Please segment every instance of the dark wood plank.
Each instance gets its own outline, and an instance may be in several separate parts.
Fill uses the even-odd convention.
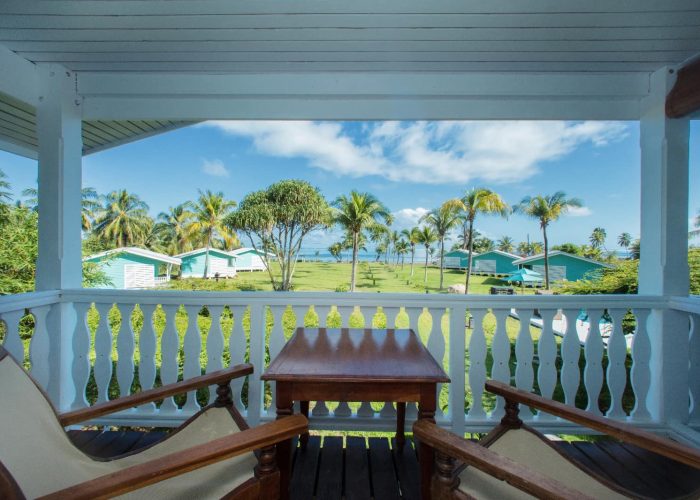
[[[130,451],[136,451],[152,445],[157,442],[165,438],[168,434],[168,432],[158,431],[151,431],[147,432],[144,432],[140,440],[136,442]]]
[[[72,430],[67,432],[68,435],[71,441],[77,448],[82,449],[87,445],[87,443],[96,438],[102,432],[98,430]]]
[[[402,447],[397,445],[396,439],[392,439],[392,451],[401,493],[403,499],[417,500],[420,499],[420,483],[419,485],[420,469],[415,451],[413,448],[411,439],[407,439]]]
[[[345,479],[345,496],[346,500],[367,500],[371,499],[370,479],[367,448],[365,438],[350,436],[346,438],[345,461],[345,465],[344,469]]]
[[[290,499],[308,500],[313,497],[314,493],[321,438],[318,436],[310,436],[305,449],[297,448],[294,463],[290,485]]]
[[[340,500],[342,496],[343,474],[343,446],[342,437],[324,437],[323,444],[319,458],[318,477],[316,492],[316,499]]]
[[[101,453],[102,449],[108,446],[120,437],[122,433],[118,432],[108,432],[101,432],[99,435],[87,443],[82,449],[83,452],[89,455],[97,457],[102,457]]]
[[[664,476],[682,490],[684,495],[688,495],[692,493],[697,493],[700,488],[700,471],[661,456],[644,449],[631,444],[621,443],[619,446],[629,453],[637,457],[642,461],[647,462],[649,466],[657,470],[659,474]]]
[[[624,466],[630,470],[638,477],[644,478],[639,485],[646,483],[651,484],[654,490],[662,493],[658,498],[674,498],[682,496],[684,492],[661,468],[653,466],[647,461],[641,459],[624,448],[620,443],[612,441],[601,441],[597,445]],[[638,488],[636,491],[640,493],[645,493],[644,488]]]
[[[577,442],[573,445],[587,456],[609,475],[612,481],[626,489],[636,492],[640,491],[640,479],[631,471],[615,460],[601,449],[596,443],[588,442]],[[660,492],[658,492],[648,484],[645,486],[652,490],[653,496],[658,496]],[[641,484],[647,483],[643,482]]]
[[[369,457],[371,476],[372,489],[374,498],[386,500],[399,499],[400,495],[398,484],[394,469],[393,461],[387,438],[369,438]]]

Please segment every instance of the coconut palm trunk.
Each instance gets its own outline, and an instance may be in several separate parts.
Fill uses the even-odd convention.
[[[545,281],[545,289],[548,290],[550,289],[549,282],[549,274],[548,251],[548,239],[546,229],[547,225],[543,223],[542,227],[543,233],[544,247]]]
[[[428,284],[427,283],[427,271],[428,267],[429,251],[429,247],[427,244],[426,247],[425,263],[424,270],[424,283]]]
[[[470,219],[469,228],[469,235],[470,235],[469,239],[468,252],[469,252],[468,259],[468,263],[466,275],[465,286],[465,294],[468,294],[470,278],[472,267],[473,243],[474,240],[473,235],[473,219]]]
[[[414,265],[415,249],[415,245],[412,245],[411,248],[411,258],[410,275],[411,279],[414,275]]]
[[[358,247],[358,238],[359,234],[354,232],[353,234],[352,257],[351,282],[350,291],[353,292],[355,291],[356,275],[356,270]]]
[[[441,290],[443,289],[444,267],[444,236],[440,238],[440,280],[439,289]]]
[[[207,243],[205,253],[204,273],[203,276],[206,280],[208,278],[209,268],[210,258],[209,254],[211,245],[211,234],[209,234],[207,238]]]

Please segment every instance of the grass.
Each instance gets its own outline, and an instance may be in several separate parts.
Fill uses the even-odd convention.
[[[427,286],[423,284],[423,270],[418,267],[412,279],[407,265],[404,269],[372,263],[362,263],[359,267],[358,291],[438,293],[439,269],[429,268]],[[300,263],[295,278],[295,289],[332,291],[348,282],[350,264],[322,263]],[[130,334],[119,309],[112,307],[107,318],[101,318],[94,306],[88,313],[87,321],[91,334],[90,358],[95,362],[94,340],[98,325],[106,320],[113,338],[112,360],[113,374],[108,389],[109,398],[117,398],[120,394],[116,376],[116,366],[118,362],[117,343],[119,335]],[[266,273],[240,273],[236,279],[215,281],[196,280],[192,279],[177,281],[173,284],[176,289],[241,290],[269,290],[270,286]],[[236,321],[242,321],[245,336],[250,339],[250,320],[248,310],[242,317],[236,318],[227,307],[219,319],[224,338],[223,364],[227,366],[230,359],[228,341]],[[128,317],[135,340],[134,362],[135,370],[131,392],[141,389],[138,370],[139,358],[139,340],[145,318],[137,305]],[[202,341],[200,364],[204,372],[207,362],[207,342],[213,319],[206,308],[202,308],[195,319]],[[356,309],[348,320],[351,327],[371,326],[377,328],[386,328],[386,318],[380,307],[369,317],[365,317]],[[497,325],[496,318],[490,313],[484,318],[483,327],[484,336],[488,350],[485,363],[488,377],[494,364],[491,350]],[[509,365],[511,377],[515,376],[516,361],[515,346],[521,327],[520,321],[508,317],[505,326],[510,345]],[[184,308],[180,308],[176,315],[175,323],[180,345],[178,361],[181,379],[185,353],[183,344],[190,320]],[[157,373],[155,385],[160,386],[160,351],[162,335],[165,327],[165,312],[159,307],[151,319],[157,339],[156,359]],[[431,334],[436,320],[425,310],[419,318],[417,332],[426,344]],[[449,372],[449,316],[445,312],[439,319],[445,350],[442,362],[445,370]],[[469,328],[464,332],[467,349],[465,356],[465,368],[467,375],[465,402],[468,408],[474,403],[469,384],[470,358],[468,352],[473,329]],[[282,326],[286,338],[290,337],[299,321],[290,307],[282,315]],[[539,329],[530,326],[522,335],[529,333],[534,345],[534,357],[532,365],[535,390],[537,390],[537,343],[540,333]],[[490,286],[501,283],[493,278],[474,277],[472,293],[487,293]],[[20,330],[27,356],[33,328],[32,319],[28,316]],[[323,323],[311,306],[304,315],[303,324],[309,328]],[[464,282],[464,272],[448,270],[445,275],[445,286]],[[97,386],[92,372],[86,390],[86,397],[91,404],[97,399]],[[634,406],[634,397],[628,382],[622,404],[628,412]],[[610,406],[610,395],[605,383],[598,402],[603,412]],[[325,322],[329,327],[339,327],[342,319],[336,310],[332,309]],[[444,385],[439,397],[439,406],[444,411],[448,410],[448,388]],[[577,406],[585,407],[588,401],[582,381],[577,396]],[[494,407],[495,397],[484,393],[481,402],[487,411]],[[409,327],[408,317],[404,311],[398,316],[395,327]],[[272,312],[267,310],[266,334],[267,340],[274,325]],[[196,394],[201,405],[208,401],[208,388]],[[554,394],[554,399],[563,400],[563,389],[557,384]],[[266,387],[265,405],[269,407],[271,400],[269,387]],[[177,404],[184,404],[186,395],[176,397]],[[627,362],[628,378],[632,360],[628,354]],[[580,368],[582,375],[585,362],[581,354]],[[561,358],[557,356],[557,369],[561,368]],[[266,347],[266,364],[270,362]],[[607,367],[607,360],[604,356],[603,367]],[[245,359],[249,360],[249,352],[245,352]],[[373,405],[377,410],[381,407],[379,403]],[[350,404],[354,410],[360,404]],[[331,409],[338,404],[330,403]],[[558,346],[562,340],[557,338]]]

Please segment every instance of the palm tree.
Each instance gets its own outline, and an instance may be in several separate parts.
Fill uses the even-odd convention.
[[[148,205],[135,194],[131,194],[123,189],[118,191],[114,191],[103,197],[103,205],[96,216],[93,228],[94,233],[101,239],[113,246],[120,247],[143,244],[146,240],[154,223],[147,213]]]
[[[689,231],[689,238],[693,238],[699,236],[700,236],[700,210],[699,208],[697,215],[695,216],[693,226],[694,224],[694,229]]]
[[[173,207],[169,207],[167,211],[160,213],[157,217],[157,221],[154,231],[160,236],[169,252],[176,255],[193,249],[195,242],[192,232],[190,226],[194,213],[190,210],[192,202],[184,202]]]
[[[405,258],[405,254],[408,253],[411,246],[408,241],[404,240],[405,239],[401,239],[396,243],[395,247],[397,255],[401,257],[401,268],[403,271]]]
[[[491,214],[497,214],[506,218],[510,211],[508,204],[504,202],[500,195],[489,189],[477,187],[469,190],[461,200],[461,208],[463,211],[463,216],[468,224],[468,232],[470,236],[468,249],[469,253],[465,285],[465,294],[469,293],[468,292],[473,260],[474,237],[473,236],[475,219],[478,213]]]
[[[368,228],[369,239],[374,243],[377,248],[381,246],[383,252],[377,252],[377,256],[376,261],[378,262],[381,257],[380,253],[383,254],[387,253],[386,237],[389,232],[389,227],[384,224],[374,224]]]
[[[507,236],[503,236],[497,243],[497,249],[503,252],[512,253],[515,249],[514,245],[514,241],[511,237]]]
[[[209,266],[209,252],[211,248],[214,237],[225,233],[224,220],[229,213],[236,205],[235,201],[225,199],[223,192],[219,192],[215,193],[209,190],[203,191],[200,190],[198,200],[192,205],[193,211],[193,220],[190,224],[189,229],[192,233],[199,233],[206,243],[204,270],[204,278],[208,278]]]
[[[427,283],[427,276],[428,260],[430,253],[432,243],[433,244],[438,240],[437,236],[433,230],[430,226],[424,226],[421,228],[419,228],[417,235],[417,241],[425,247],[425,255],[424,278],[424,283]]]
[[[529,217],[539,220],[543,234],[544,246],[545,272],[545,288],[549,290],[548,240],[547,235],[547,228],[549,224],[556,221],[559,217],[567,212],[569,208],[582,206],[582,201],[576,198],[566,198],[566,193],[559,191],[551,195],[538,195],[534,197],[525,197],[514,210]]]
[[[91,230],[98,211],[101,209],[100,198],[95,189],[90,187],[81,188],[81,230],[86,231]],[[32,210],[38,212],[38,190],[35,188],[27,188],[22,191],[22,195],[26,198],[23,205],[28,207]],[[3,197],[0,192],[0,199]]]
[[[630,246],[632,242],[632,237],[630,233],[624,232],[618,237],[618,245],[623,248],[628,249]]]
[[[11,201],[11,185],[8,181],[4,180],[7,179],[7,175],[0,169],[0,203],[7,203]]]
[[[395,257],[395,265],[398,265],[398,261],[399,257],[397,250],[397,245],[401,238],[401,236],[398,231],[394,230],[389,233],[389,239],[392,250],[393,248],[393,253]]]
[[[605,229],[601,227],[597,227],[593,229],[593,230],[589,238],[589,241],[594,249],[600,249],[602,246],[604,249],[604,245],[607,234]]]
[[[335,222],[350,233],[352,241],[352,256],[351,279],[350,291],[353,292],[355,288],[357,258],[360,235],[364,230],[372,228],[380,224],[380,220],[386,221],[390,218],[390,214],[388,210],[376,197],[369,193],[362,193],[352,190],[349,196],[341,195],[335,200],[334,205],[336,207]]]
[[[419,243],[418,234],[421,230],[417,227],[412,227],[414,228],[402,230],[401,234],[405,237],[407,241],[410,246],[411,258],[410,277],[413,277],[414,273],[414,261],[416,246]]]
[[[331,245],[328,249],[329,253],[335,258],[337,262],[341,262],[342,258],[343,243],[337,242]]]
[[[444,242],[448,232],[456,226],[459,222],[459,212],[462,206],[462,202],[456,198],[443,203],[439,208],[433,210],[421,217],[420,222],[424,222],[433,228],[439,240],[440,246],[440,280],[439,289],[443,290],[444,274]]]

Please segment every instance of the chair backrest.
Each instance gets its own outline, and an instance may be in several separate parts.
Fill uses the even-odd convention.
[[[69,485],[88,478],[95,473],[93,460],[85,455],[73,445],[59,422],[54,409],[46,396],[33,380],[1,346],[0,349],[0,461],[4,467],[13,477],[26,497],[31,498],[59,489],[63,485]]]

